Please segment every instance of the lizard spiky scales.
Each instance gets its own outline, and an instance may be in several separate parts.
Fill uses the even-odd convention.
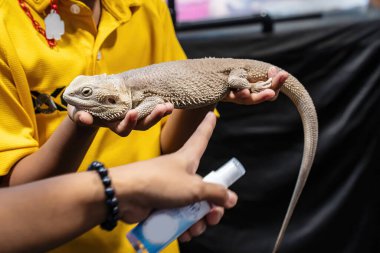
[[[239,59],[206,58],[167,62],[128,71],[114,75],[80,76],[73,80],[64,93],[64,99],[79,110],[84,110],[99,118],[107,120],[114,120],[123,118],[129,109],[136,109],[140,118],[147,116],[159,103],[172,102],[175,108],[184,109],[197,108],[216,103],[222,99],[231,90],[247,88],[254,92],[270,87],[272,81],[266,77],[270,64],[255,60]],[[289,222],[309,174],[315,155],[318,138],[318,125],[317,116],[313,102],[305,88],[295,77],[290,75],[280,90],[283,93],[291,99],[301,116],[304,130],[304,149],[301,166],[294,191],[273,251],[276,253],[282,241]]]

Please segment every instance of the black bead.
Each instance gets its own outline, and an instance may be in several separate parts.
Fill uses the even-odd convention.
[[[105,193],[107,198],[113,198],[115,196],[115,192],[113,188],[109,187],[105,189]]]
[[[94,168],[92,169],[97,169],[103,167],[103,164],[97,161],[95,161],[90,165]]]
[[[108,175],[108,173],[107,169],[103,168],[105,167],[100,167],[97,171],[101,177],[104,177]]]
[[[103,176],[105,177],[102,177],[102,181],[105,187],[110,187],[111,183],[111,179],[107,176]]]
[[[112,210],[111,212],[113,216],[117,216],[119,214],[119,210],[118,206],[115,206]]]
[[[89,166],[88,170],[96,170],[101,179],[102,182],[105,188],[105,194],[106,198],[105,203],[107,207],[108,211],[107,217],[105,221],[100,225],[102,229],[108,230],[109,231],[113,230],[116,226],[119,218],[119,214],[118,201],[115,195],[115,191],[114,190],[111,186],[111,180],[108,176],[108,172],[107,170],[102,163],[95,161]]]
[[[116,197],[111,198],[113,199],[108,199],[106,200],[106,204],[109,208],[110,206],[111,211],[115,206],[118,206],[118,199],[117,201]]]
[[[113,230],[116,226],[117,225],[117,221],[115,220],[107,220],[101,224],[101,228],[105,230],[109,231]]]

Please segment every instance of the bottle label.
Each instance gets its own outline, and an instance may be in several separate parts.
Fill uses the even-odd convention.
[[[185,231],[192,225],[206,215],[210,210],[210,206],[206,201],[202,201],[181,208],[165,210],[159,210],[150,216],[143,222],[139,224],[130,232],[134,238],[138,238],[148,252],[157,252],[161,250]]]

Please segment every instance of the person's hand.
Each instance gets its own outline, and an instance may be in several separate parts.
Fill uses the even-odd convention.
[[[180,150],[174,153],[153,159],[127,165],[110,170],[111,175],[119,200],[121,219],[128,223],[133,223],[138,222],[146,218],[153,209],[173,208],[187,205],[198,201],[205,200],[215,205],[210,212],[205,218],[194,225],[179,238],[183,241],[188,241],[194,236],[200,235],[205,229],[207,225],[214,225],[218,223],[222,217],[224,212],[224,208],[231,208],[236,204],[237,200],[236,194],[220,185],[211,183],[204,182],[201,177],[195,174],[199,164],[200,159],[205,150],[215,125],[216,119],[214,114],[210,112],[205,118],[194,133]]]
[[[265,101],[272,101],[276,99],[278,95],[280,89],[288,77],[288,73],[284,71],[280,71],[275,67],[271,67],[268,71],[268,78],[272,78],[272,83],[271,87],[262,91],[258,93],[250,93],[249,89],[244,89],[236,91],[229,92],[223,100],[225,102],[232,102],[238,104],[251,105],[261,103]]]
[[[174,108],[171,103],[167,103],[163,104],[157,105],[150,115],[140,120],[137,120],[138,115],[136,110],[130,110],[122,120],[107,122],[109,121],[102,120],[92,117],[92,115],[84,111],[77,111],[76,108],[70,105],[67,106],[68,115],[74,122],[80,125],[98,127],[106,127],[110,129],[117,134],[124,137],[130,134],[131,130],[146,130],[148,129],[160,121],[164,116],[171,114]]]

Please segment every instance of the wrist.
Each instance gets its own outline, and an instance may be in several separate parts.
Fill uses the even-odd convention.
[[[111,179],[108,174],[108,171],[101,162],[94,162],[89,166],[88,170],[92,170],[96,171],[101,180],[104,187],[104,191],[105,200],[104,202],[107,210],[107,214],[105,219],[100,225],[102,229],[109,231],[113,230],[116,226],[119,218],[119,202],[116,196],[115,190],[112,184]]]
[[[89,125],[81,123],[80,119],[76,120],[73,119],[69,116],[67,116],[64,121],[66,121],[66,125],[75,130],[78,134],[88,136],[95,135],[99,129],[99,127],[94,125]]]
[[[77,174],[87,174],[88,182],[82,180],[81,184],[86,183],[90,185],[87,189],[87,195],[85,195],[85,198],[80,200],[79,204],[85,203],[86,207],[85,212],[88,219],[88,213],[91,213],[95,218],[95,224],[93,225],[98,225],[105,220],[108,211],[106,205],[104,204],[106,197],[104,193],[104,187],[102,183],[99,179],[99,174],[95,171],[84,171]]]
[[[112,184],[116,192],[116,195],[119,200],[119,212],[121,216],[130,210],[132,206],[139,202],[143,200],[144,193],[148,187],[150,187],[152,182],[149,178],[143,171],[148,166],[144,165],[147,161],[127,165],[123,165],[109,169],[109,173],[112,180]]]

